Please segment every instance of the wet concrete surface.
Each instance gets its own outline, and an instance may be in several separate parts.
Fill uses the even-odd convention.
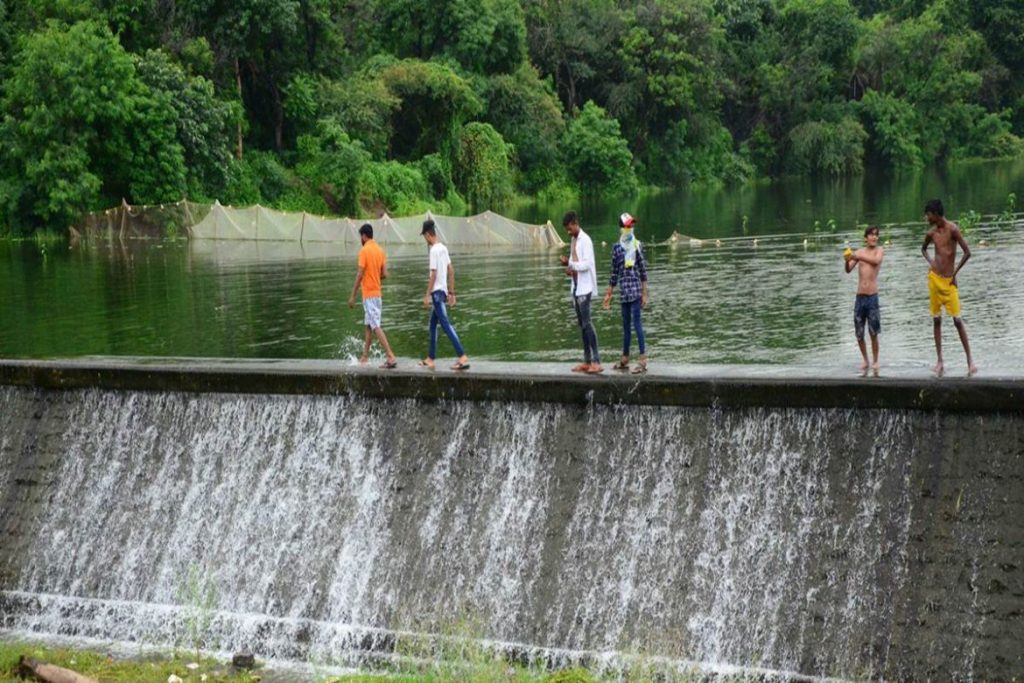
[[[504,400],[532,402],[744,407],[894,408],[970,412],[1024,412],[1024,373],[933,376],[928,370],[900,368],[865,375],[846,369],[774,365],[652,365],[643,376],[613,370],[610,363],[599,376],[571,372],[572,364],[552,363],[474,361],[467,371],[450,370],[450,361],[439,360],[435,371],[419,366],[415,359],[400,359],[397,369],[381,370],[377,362],[361,365],[338,360],[133,357],[85,357],[49,360],[0,360],[0,384],[58,389],[95,388],[127,390],[272,394],[350,394],[378,398],[414,398],[426,400]]]

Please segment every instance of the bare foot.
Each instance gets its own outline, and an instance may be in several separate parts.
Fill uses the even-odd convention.
[[[586,363],[581,363],[576,366],[572,368],[572,372],[583,373],[588,372],[592,364]]]
[[[586,371],[589,374],[598,374],[603,372],[603,368],[600,363],[592,363]]]
[[[359,364],[364,365],[368,363],[368,356],[363,355],[365,356],[361,356],[359,360]]]
[[[867,370],[869,366],[869,362],[865,357],[859,367],[859,368],[862,372]]]
[[[419,365],[424,367],[430,370],[435,370],[435,365],[433,359],[427,358],[419,361]]]
[[[937,362],[933,369],[933,373],[938,377],[942,377],[944,373],[944,366],[941,361]]]
[[[872,370],[877,374],[880,368],[880,363],[876,360],[871,366]]]
[[[973,362],[969,364],[968,371],[968,376],[972,376],[976,374],[978,371],[977,367]]]

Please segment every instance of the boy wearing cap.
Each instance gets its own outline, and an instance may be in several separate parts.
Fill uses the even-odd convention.
[[[628,213],[623,213],[620,217],[619,222],[621,235],[619,241],[613,246],[610,278],[603,302],[603,309],[609,309],[614,288],[619,285],[623,328],[623,349],[620,361],[612,368],[624,371],[629,369],[631,332],[635,327],[638,344],[639,358],[638,365],[632,369],[632,374],[641,374],[647,372],[647,361],[644,332],[641,317],[641,310],[648,304],[648,281],[646,263],[641,244],[634,236],[635,218]]]
[[[375,336],[385,351],[387,361],[379,367],[390,370],[397,366],[397,360],[381,327],[382,291],[381,281],[387,278],[386,256],[384,251],[373,239],[373,227],[367,223],[360,227],[359,233],[362,244],[358,257],[358,270],[348,304],[351,309],[354,305],[356,293],[361,287],[364,312],[364,347],[359,363],[367,364],[373,335]]]
[[[427,358],[420,361],[420,365],[434,370],[437,344],[437,328],[439,324],[451,342],[458,357],[457,362],[452,366],[452,370],[465,370],[471,366],[457,335],[448,318],[445,304],[452,306],[456,305],[454,270],[447,248],[442,244],[437,236],[435,223],[431,218],[423,223],[421,233],[429,247],[429,274],[426,292],[423,299],[423,306],[432,310],[429,325],[429,348]]]

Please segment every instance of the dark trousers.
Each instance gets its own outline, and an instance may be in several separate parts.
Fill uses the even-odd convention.
[[[623,356],[628,356],[630,352],[631,336],[631,330],[635,327],[640,355],[645,355],[645,335],[642,324],[641,315],[641,298],[630,302],[622,302],[621,307],[622,312],[623,334]]]
[[[579,326],[581,330],[584,352],[584,363],[600,363],[596,331],[591,320],[591,293],[580,296],[574,296],[574,306]]]

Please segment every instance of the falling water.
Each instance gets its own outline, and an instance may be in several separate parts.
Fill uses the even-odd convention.
[[[896,411],[573,406],[487,402],[382,401],[342,396],[269,396],[91,391],[56,392],[0,387],[0,625],[16,631],[170,645],[180,641],[189,599],[182,592],[183,579],[196,570],[216,587],[217,603],[210,630],[217,647],[294,660],[355,661],[360,653],[390,650],[398,632],[437,633],[457,618],[470,620],[479,638],[557,651],[644,653],[717,666],[763,667],[812,675],[877,676],[939,670],[970,677],[1003,640],[978,578],[950,578],[991,565],[987,541],[995,532],[985,507],[1006,494],[994,478],[956,479],[972,444],[994,459],[1001,478],[1019,483],[1022,436],[1013,418],[962,418]],[[966,508],[974,517],[940,521],[958,492],[957,516]],[[984,441],[993,425],[1006,448]]]

